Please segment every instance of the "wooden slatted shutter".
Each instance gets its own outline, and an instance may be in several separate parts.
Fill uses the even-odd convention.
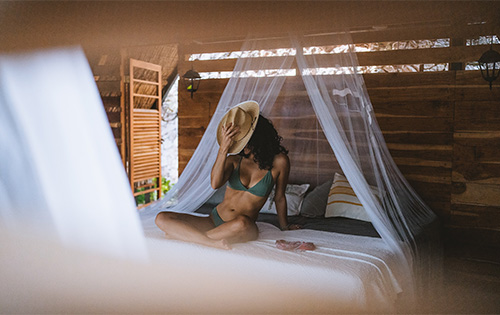
[[[130,59],[130,86],[129,93],[130,97],[129,116],[129,177],[131,186],[134,196],[146,195],[146,202],[143,206],[150,203],[150,193],[156,192],[156,199],[161,198],[161,116],[162,88],[161,84],[162,80],[161,66],[138,60]]]

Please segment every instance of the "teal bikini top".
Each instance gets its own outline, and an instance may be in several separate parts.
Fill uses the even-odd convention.
[[[240,159],[240,163],[236,169],[232,173],[228,181],[228,185],[231,189],[242,191],[246,191],[252,194],[260,197],[264,197],[268,195],[272,189],[274,185],[272,174],[270,170],[267,172],[263,179],[262,179],[256,184],[252,188],[247,188],[241,183],[240,176],[240,171],[239,173],[241,161]]]

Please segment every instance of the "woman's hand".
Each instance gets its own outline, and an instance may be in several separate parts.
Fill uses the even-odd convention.
[[[233,144],[234,140],[233,140],[236,135],[240,133],[240,129],[239,126],[233,125],[233,123],[228,123],[230,124],[224,125],[222,127],[222,137],[220,146],[223,151],[228,152],[232,144]]]
[[[302,229],[302,226],[297,224],[288,224],[286,227],[281,229],[282,231],[289,230],[297,230]]]
[[[212,168],[211,175],[211,185],[213,189],[218,189],[228,180],[231,173],[234,167],[232,163],[228,158],[228,153],[230,148],[233,143],[233,139],[240,131],[238,126],[234,126],[230,123],[226,125],[222,125],[221,129],[222,131],[222,136],[220,140],[220,147],[217,156],[216,160]]]
[[[297,224],[291,224],[288,226],[288,230],[295,230],[302,229],[302,226]]]

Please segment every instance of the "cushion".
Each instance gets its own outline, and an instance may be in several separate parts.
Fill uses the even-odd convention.
[[[325,216],[325,212],[329,195],[330,189],[333,183],[333,178],[316,187],[305,195],[301,209],[300,214],[305,217],[314,218],[321,218]]]
[[[347,180],[343,175],[336,173],[334,177],[334,180],[329,193],[328,202],[325,213],[325,217],[343,217],[355,219],[370,222],[370,219],[367,214],[361,203],[355,194],[351,186]]]
[[[288,210],[287,212],[288,216],[294,216],[299,214],[304,198],[305,194],[308,189],[310,185],[308,184],[296,185],[288,184],[285,193],[285,198],[286,196]],[[274,200],[275,192],[275,188],[273,188],[266,202],[262,208],[260,212],[265,213],[277,214]]]

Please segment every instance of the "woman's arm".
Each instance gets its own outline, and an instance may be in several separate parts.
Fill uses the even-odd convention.
[[[279,173],[276,181],[276,185],[274,201],[276,206],[277,213],[279,224],[281,229],[284,230],[288,229],[287,210],[287,203],[285,195],[286,187],[287,186],[290,168],[290,164],[288,156],[284,154],[280,154],[274,161],[274,167],[276,167]]]
[[[233,164],[231,160],[232,159],[228,159],[228,152],[230,147],[233,142],[233,137],[239,133],[239,127],[230,123],[226,126],[223,126],[222,129],[223,133],[217,157],[212,169],[211,174],[211,185],[213,189],[217,189],[224,185],[229,178],[231,173],[233,169]]]

